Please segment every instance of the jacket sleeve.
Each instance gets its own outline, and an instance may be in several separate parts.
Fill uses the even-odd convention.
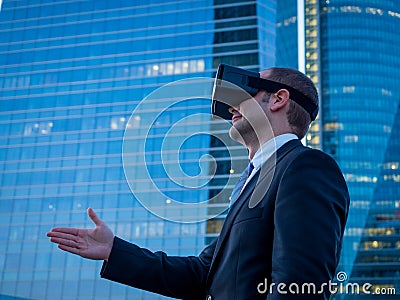
[[[100,275],[104,278],[134,287],[166,296],[182,299],[204,299],[205,295],[205,284],[211,261],[214,252],[216,241],[212,243],[203,250],[199,256],[180,257],[174,256],[169,256],[163,252],[153,252],[115,237],[112,250],[108,261],[104,261]]]
[[[292,161],[285,171],[279,186],[275,203],[273,252],[272,257],[272,282],[276,285],[272,288],[273,293],[268,295],[267,300],[290,299],[329,299],[329,293],[327,285],[334,276],[339,259],[343,234],[349,207],[349,197],[346,184],[339,168],[334,160],[323,152],[315,150],[308,150],[303,152]],[[283,293],[277,289],[280,282]],[[288,288],[293,282],[292,288],[293,294]],[[297,285],[300,292],[295,291]],[[315,293],[312,289],[315,284]],[[320,288],[324,288],[323,293]]]

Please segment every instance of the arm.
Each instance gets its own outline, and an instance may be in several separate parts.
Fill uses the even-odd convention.
[[[338,263],[341,247],[341,243],[349,205],[349,198],[346,185],[340,170],[332,158],[319,151],[313,150],[308,150],[299,155],[286,169],[278,190],[275,211],[275,225],[272,264],[272,281],[276,284],[282,282],[287,284],[294,283],[314,283],[318,292],[323,282],[327,284],[333,277]],[[291,299],[326,299],[323,294],[311,295],[306,294],[289,297]],[[274,292],[268,299],[281,299],[283,295],[278,293],[275,286]]]
[[[206,279],[215,247],[217,241],[215,241],[205,248],[199,256],[180,257],[167,255],[163,252],[152,252],[148,250],[127,242],[116,237],[114,243],[110,256],[108,261],[104,262],[101,272],[101,277],[134,287],[171,297],[183,299],[205,299]]]
[[[172,297],[188,299],[197,299],[202,297],[205,292],[205,286],[206,278],[217,241],[215,241],[205,248],[199,256],[183,257],[168,256],[162,252],[153,253],[116,237],[104,222],[89,208],[87,213],[96,226],[94,229],[63,228],[53,228],[47,235],[51,241],[57,244],[60,249],[86,258],[105,261],[101,271],[101,277],[142,289]]]

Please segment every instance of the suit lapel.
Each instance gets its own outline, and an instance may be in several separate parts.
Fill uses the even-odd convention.
[[[260,194],[257,191],[256,184],[261,181],[266,180],[270,177],[272,181],[272,179],[275,169],[278,163],[293,149],[298,146],[302,145],[299,140],[292,140],[283,145],[281,148],[279,148],[276,154],[276,160],[273,158],[268,159],[263,165],[260,173],[259,169],[254,176],[245,187],[241,194],[232,206],[225,220],[219,236],[217,242],[213,257],[210,268],[209,278],[213,270],[219,254],[227,237],[228,236],[233,223],[237,215],[245,203],[250,202],[249,203],[250,207],[254,207],[263,199],[256,199],[254,203],[253,199],[257,197],[251,197],[249,202],[247,201],[250,195],[252,195],[253,191],[256,196]],[[266,192],[264,188],[264,196]]]
[[[217,242],[217,243],[214,254],[213,260],[214,262],[215,258],[219,251],[227,235],[236,216],[245,202],[244,200],[251,194],[255,187],[259,173],[258,171],[246,186],[243,191],[235,202],[230,209],[230,210],[225,220],[219,236]]]

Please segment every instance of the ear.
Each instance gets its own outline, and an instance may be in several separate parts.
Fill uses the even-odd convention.
[[[289,91],[285,89],[281,89],[272,95],[269,102],[270,104],[270,110],[274,112],[275,112],[285,107],[289,103],[290,97]]]

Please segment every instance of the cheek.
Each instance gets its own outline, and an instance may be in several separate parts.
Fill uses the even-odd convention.
[[[264,123],[268,122],[268,117],[265,111],[264,112],[264,108],[258,105],[254,105],[250,107],[248,107],[243,111],[243,115],[245,119],[247,119],[250,124],[257,124]]]
[[[257,132],[263,136],[272,134],[272,128],[268,112],[263,112],[265,111],[261,110],[255,113],[252,118],[250,124],[250,125],[256,133]]]
[[[231,139],[237,141],[237,142],[242,144],[245,145],[242,135],[238,130],[236,127],[232,126],[229,131],[229,135]]]

